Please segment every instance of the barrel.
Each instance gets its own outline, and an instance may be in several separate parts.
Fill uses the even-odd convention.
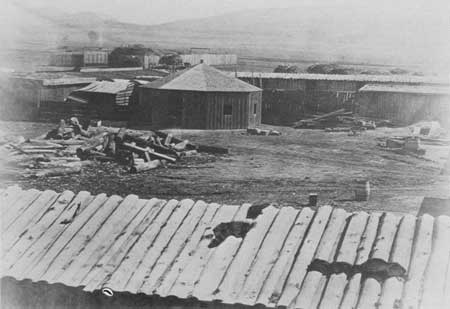
[[[309,206],[316,206],[317,204],[318,198],[318,194],[316,193],[310,193],[309,196]]]
[[[358,201],[366,201],[369,199],[370,193],[370,182],[366,180],[362,181],[357,181],[355,187],[355,200]]]

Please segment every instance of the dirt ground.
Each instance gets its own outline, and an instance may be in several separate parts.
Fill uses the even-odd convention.
[[[0,175],[0,186],[4,187],[16,183],[24,188],[51,189],[56,191],[69,190],[75,191],[86,190],[91,192],[123,195],[134,193],[144,198],[155,197],[168,199],[173,198],[180,199],[185,198],[230,204],[274,202],[280,205],[303,206],[307,204],[308,194],[314,192],[319,194],[319,204],[332,204],[350,210],[387,210],[402,213],[416,213],[424,196],[448,198],[450,194],[450,177],[439,174],[450,149],[446,146],[425,146],[428,155],[424,159],[387,152],[376,145],[384,137],[406,134],[407,128],[388,129],[384,128],[365,132],[358,136],[350,136],[346,133],[328,133],[321,130],[294,129],[283,127],[270,127],[282,131],[282,136],[247,136],[242,130],[232,131],[170,130],[176,137],[189,140],[194,143],[229,147],[230,153],[222,156],[204,155],[187,159],[177,165],[133,175],[114,163],[96,163],[83,169],[81,175],[34,179],[25,179],[18,175]],[[17,122],[0,122],[0,136],[21,135],[32,138],[46,132],[55,124]],[[369,179],[371,186],[371,199],[367,202],[357,202],[353,200],[356,179]]]

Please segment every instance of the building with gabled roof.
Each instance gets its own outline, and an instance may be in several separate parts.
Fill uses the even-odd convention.
[[[194,129],[240,129],[255,126],[261,124],[261,89],[226,74],[205,64],[202,63],[188,69],[170,75],[140,87],[139,103],[135,111],[135,121],[149,122],[156,127],[174,127]]]

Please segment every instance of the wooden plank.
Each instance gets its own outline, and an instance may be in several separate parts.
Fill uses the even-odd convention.
[[[405,271],[408,270],[413,242],[416,221],[416,217],[411,215],[406,215],[401,220],[391,255],[390,262],[401,266]],[[379,302],[380,308],[393,308],[401,303],[404,284],[404,279],[399,277],[391,277],[386,280],[383,285],[381,295]]]
[[[278,209],[272,206],[268,206],[263,210],[261,215],[257,217],[255,226],[251,228],[243,240],[243,242],[237,254],[226,273],[222,282],[219,287],[220,293],[216,295],[217,299],[221,299],[223,303],[234,303],[243,286],[245,279],[249,272],[252,264],[271,226],[279,211]]]
[[[114,272],[110,273],[107,278],[103,283],[103,287],[107,287],[115,291],[124,291],[126,285],[133,273],[137,268],[140,262],[144,257],[150,248],[164,226],[169,220],[174,211],[180,207],[178,200],[171,200],[166,203],[156,217],[136,240],[133,245],[128,248],[128,251],[122,250],[118,256],[113,258],[113,262],[117,261],[121,262],[118,266],[116,265]]]
[[[346,220],[349,215],[344,209],[335,209],[332,214],[327,226],[318,246],[316,253],[314,256],[314,260],[319,260],[330,264],[333,262],[341,237],[346,225]],[[324,282],[326,282],[326,275],[319,271],[313,271],[308,272],[296,300],[295,307],[298,308],[314,308],[315,295],[319,295],[319,301],[323,291],[319,289],[324,288]]]
[[[347,282],[347,275],[344,273],[339,273],[337,274],[332,274],[329,279],[323,296],[321,300],[319,308],[322,309],[338,309],[341,303],[341,302]]]
[[[41,236],[54,222],[62,212],[70,203],[75,195],[72,191],[64,191],[58,198],[51,208],[45,213],[43,215],[36,224],[32,226],[21,234],[17,242],[12,245],[11,248],[4,248],[7,252],[2,259],[2,265],[3,269],[10,268],[23,254],[32,244],[38,240]]]
[[[49,209],[58,197],[57,193],[51,190],[46,190],[27,208],[17,220],[6,229],[2,235],[2,249],[7,250],[19,239],[21,234],[36,222],[37,222],[43,213]]]
[[[415,238],[415,242],[408,273],[408,277],[404,289],[404,293],[402,302],[406,308],[417,309],[419,305],[422,294],[421,290],[422,288],[422,284],[425,272],[431,252],[434,221],[434,219],[431,215],[425,214],[419,220]]]
[[[356,260],[357,254],[358,253],[357,249],[361,241],[369,216],[366,212],[358,212],[352,216],[347,229],[340,248],[339,249],[336,260],[337,263],[343,263],[349,267],[353,266]],[[319,308],[325,309],[332,308],[339,308],[339,306],[343,297],[345,288],[347,283],[347,275],[344,273],[331,274]]]
[[[444,297],[445,285],[447,268],[449,263],[450,249],[450,217],[446,216],[440,216],[435,219],[435,227],[433,235],[433,240],[432,251],[426,271],[423,288],[423,294],[420,306],[420,308],[442,308]]]
[[[148,249],[146,253],[127,283],[125,290],[134,293],[138,292],[139,289],[147,278],[149,272],[155,264],[162,253],[168,246],[178,229],[189,214],[195,202],[191,200],[182,200],[179,207],[172,215],[160,232],[154,242]]]
[[[384,213],[382,220],[380,229],[376,239],[374,247],[371,254],[371,259],[379,259],[388,262],[392,248],[392,244],[393,244],[400,218],[392,213]]]
[[[233,236],[229,236],[214,250],[207,264],[203,270],[201,276],[196,284],[191,295],[201,301],[211,301],[218,292],[217,288],[222,280],[222,279],[242,242],[242,238],[237,238]]]
[[[285,287],[278,302],[277,306],[287,307],[292,303],[298,294],[302,283],[307,271],[308,266],[311,262],[331,214],[333,208],[329,206],[323,206],[318,209],[305,239],[301,247],[293,267],[285,284]]]
[[[8,209],[10,204],[12,203],[20,197],[21,197],[21,193],[24,191],[17,185],[12,185],[14,186],[10,186],[5,189],[0,197],[0,203],[2,211]]]
[[[254,305],[267,277],[278,258],[286,238],[294,223],[299,212],[299,211],[291,207],[285,207],[281,208],[264,241],[249,272],[243,287],[236,302],[248,305]]]
[[[381,309],[385,309],[400,308],[400,304],[402,303],[402,295],[404,284],[404,279],[400,277],[390,277],[384,281],[379,301],[377,304],[377,308]]]
[[[366,262],[369,258],[372,247],[375,241],[377,235],[377,231],[381,217],[381,213],[372,213],[369,218],[362,237],[361,242],[358,247],[357,251],[358,253],[356,259],[355,265],[361,265]],[[362,274],[358,273],[353,275],[348,284],[344,292],[344,296],[342,301],[341,308],[349,309],[353,309],[357,304],[360,293],[361,285],[361,275]]]
[[[63,231],[58,234],[57,238],[48,240],[45,245],[44,250],[38,252],[34,255],[34,259],[27,269],[29,278],[35,281],[40,280],[42,276],[50,265],[53,260],[64,247],[97,211],[102,208],[102,206],[107,200],[106,194],[99,194],[89,204],[84,211],[75,216],[75,217],[71,223],[67,225],[60,222],[59,227],[63,228]],[[48,234],[52,236],[54,234]]]
[[[119,236],[126,231],[127,226],[131,223],[145,204],[147,200],[139,200],[136,195],[128,195],[103,224],[100,229],[92,238],[82,251],[78,253],[76,257],[66,263],[67,267],[64,272],[62,272],[58,275],[58,282],[73,286],[79,286],[82,280],[100,259],[103,255],[108,254],[111,247]]]
[[[285,282],[290,273],[291,267],[295,260],[296,255],[306,234],[308,228],[314,215],[314,211],[310,208],[306,207],[301,210],[288,236],[280,254],[263,287],[256,303],[264,305],[267,307],[275,307],[281,294]]]
[[[11,226],[20,215],[22,213],[42,194],[42,192],[34,189],[30,189],[32,190],[22,191],[16,196],[9,195],[4,201],[0,202],[3,210],[1,214],[2,218],[2,231],[4,231]],[[15,201],[10,202],[14,197]]]
[[[116,237],[112,246],[108,251],[108,253],[103,255],[101,259],[96,263],[80,284],[81,286],[85,286],[84,290],[91,292],[97,289],[101,289],[102,282],[108,278],[120,264],[127,253],[138,239],[152,223],[161,210],[166,201],[154,198],[150,200],[139,200],[145,202],[145,205],[135,218],[127,227],[125,232]]]
[[[29,272],[28,268],[33,266],[36,260],[38,260],[46,251],[50,245],[54,242],[67,226],[66,224],[61,224],[68,217],[73,218],[77,212],[77,210],[83,207],[91,202],[93,198],[88,191],[80,191],[67,207],[63,211],[60,216],[56,219],[50,227],[46,229],[42,235],[27,249],[21,257],[17,259],[11,267],[10,272],[16,279],[20,280],[28,277]]]
[[[295,302],[294,308],[302,309],[317,308],[321,299],[322,292],[325,287],[327,277],[321,273],[317,271],[309,271],[303,283],[300,293]]]
[[[180,298],[186,298],[192,295],[195,284],[199,281],[200,277],[213,253],[218,248],[207,248],[214,236],[213,231],[214,227],[223,222],[230,222],[233,218],[237,219],[241,219],[242,216],[246,216],[246,210],[241,211],[242,208],[234,206],[222,205],[219,209],[210,224],[206,229],[196,249],[187,265],[186,265],[167,294],[169,296],[176,296]]]
[[[368,222],[369,215],[365,212],[358,212],[352,216],[341,246],[339,249],[337,257],[335,262],[341,263],[345,263],[351,266],[355,263],[358,251],[358,247],[361,242],[364,231]]]
[[[396,238],[390,260],[391,263],[395,263],[404,268],[402,269],[408,270],[411,256],[411,252],[413,244],[415,228],[416,224],[416,217],[412,215],[405,215],[401,220],[398,230]]]
[[[378,307],[378,303],[381,292],[381,285],[376,279],[368,277],[364,282],[362,286],[360,297],[356,309],[375,309]]]
[[[159,257],[152,268],[148,272],[144,284],[140,287],[139,291],[148,295],[153,294],[155,289],[159,286],[163,279],[164,275],[176,261],[177,256],[181,253],[188,240],[191,238],[194,231],[207,208],[207,204],[202,201],[197,201],[192,208],[192,209],[183,221],[182,225],[177,230],[171,239],[166,249]]]
[[[355,309],[359,298],[361,286],[361,280],[362,276],[361,273],[355,273],[350,279],[347,284],[346,289],[344,292],[344,296],[341,303],[340,309]]]
[[[163,281],[157,288],[154,293],[162,297],[166,297],[169,293],[170,290],[175,283],[180,274],[185,268],[191,260],[191,256],[195,253],[200,244],[201,240],[207,229],[221,205],[213,203],[215,204],[208,204],[206,211],[195,230],[192,234],[183,250],[180,254],[176,259],[175,262],[165,276]]]
[[[44,280],[50,283],[59,282],[59,276],[69,267],[71,262],[80,254],[103,225],[104,223],[115,210],[123,199],[116,195],[112,195],[102,206],[86,223],[83,227],[76,232],[73,236],[53,258],[49,266],[41,276],[41,280]]]

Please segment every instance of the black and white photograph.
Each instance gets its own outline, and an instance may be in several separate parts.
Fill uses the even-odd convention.
[[[387,309],[450,309],[450,0],[0,0],[0,309]]]

